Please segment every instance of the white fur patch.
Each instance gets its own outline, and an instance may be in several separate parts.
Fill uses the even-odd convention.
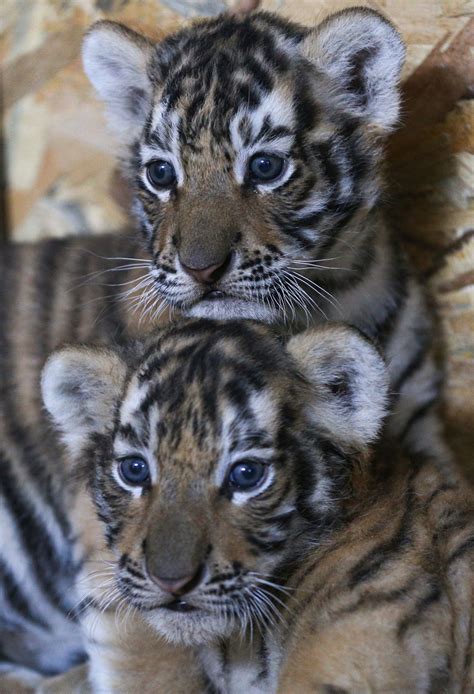
[[[151,45],[144,38],[132,31],[125,31],[121,26],[111,22],[99,22],[87,33],[83,43],[82,58],[85,72],[99,96],[106,103],[110,126],[124,143],[130,143],[135,139],[143,127],[151,101],[152,87],[147,75],[147,65],[151,51]]]
[[[330,17],[312,32],[302,43],[302,52],[319,70],[328,75],[341,97],[341,106],[384,130],[389,130],[397,121],[399,110],[399,98],[398,83],[405,54],[404,45],[396,29],[378,13],[362,8],[354,8],[336,14]],[[364,98],[360,98],[360,87],[364,89]]]
[[[42,373],[41,386],[43,401],[47,409],[61,433],[64,441],[73,456],[78,455],[88,440],[89,435],[93,432],[104,433],[112,424],[113,412],[121,392],[126,372],[126,366],[119,356],[112,350],[77,347],[68,347],[53,353],[46,363]]]
[[[348,327],[335,324],[307,331],[291,338],[288,343],[288,350],[305,376],[315,386],[315,399],[312,407],[315,423],[330,432],[336,442],[364,450],[378,435],[383,420],[387,413],[388,397],[388,372],[383,359],[374,347],[355,331]],[[342,377],[348,394],[342,396],[331,389],[331,385]],[[319,491],[321,499],[326,495],[323,486]]]

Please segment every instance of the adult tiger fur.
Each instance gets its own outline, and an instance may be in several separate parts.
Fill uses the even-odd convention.
[[[389,379],[381,355],[359,332],[333,323],[292,337],[286,344],[260,324],[192,320],[162,330],[126,351],[83,346],[62,348],[49,359],[43,377],[43,398],[100,518],[103,571],[79,584],[90,607],[82,621],[92,638],[89,646],[92,690],[103,693],[207,691],[254,694],[309,692],[471,692],[473,688],[474,500],[471,491],[450,481],[427,457],[402,458],[393,443],[371,450],[386,412]],[[173,682],[173,658],[161,669],[152,667],[162,640],[195,649],[190,668],[200,662],[208,685],[191,671],[188,684],[163,689],[161,677]],[[175,675],[183,679],[182,659]]]

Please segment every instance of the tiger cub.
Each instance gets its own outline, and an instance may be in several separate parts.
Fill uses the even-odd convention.
[[[373,448],[387,412],[389,380],[383,358],[367,339],[351,328],[335,324],[314,328],[282,342],[268,327],[252,322],[193,320],[162,329],[125,350],[70,346],[55,352],[46,364],[42,380],[43,399],[98,517],[95,559],[103,569],[97,575],[86,567],[80,585],[87,608],[82,623],[88,636],[92,690],[104,694],[214,692],[225,694],[288,694],[312,692],[471,692],[473,688],[474,500],[471,492],[452,482],[426,457],[400,457],[393,442]],[[177,647],[178,662],[162,659],[163,640]],[[183,669],[183,650],[189,648],[188,666]]]
[[[133,309],[138,305],[142,326],[155,323],[165,308],[185,315],[220,318],[254,318],[269,321],[292,333],[325,320],[350,322],[377,342],[387,358],[391,385],[390,429],[406,441],[411,450],[427,450],[444,460],[449,458],[433,408],[438,397],[439,376],[431,356],[432,327],[424,296],[384,219],[381,201],[384,136],[396,125],[399,109],[398,81],[405,49],[395,28],[379,14],[368,9],[354,8],[332,15],[317,27],[303,27],[263,11],[245,16],[224,15],[195,23],[157,44],[119,24],[105,21],[94,25],[85,38],[83,53],[85,70],[100,97],[105,101],[133,193],[138,227],[130,238],[77,239],[2,250],[0,268],[2,324],[16,326],[7,342],[7,358],[18,373],[18,395],[31,413],[37,372],[45,353],[65,340],[113,340],[137,328]],[[118,272],[105,257],[117,257]]]
[[[443,460],[449,459],[433,409],[438,395],[439,377],[431,355],[432,327],[424,296],[389,229],[381,208],[381,168],[384,138],[397,122],[399,111],[398,83],[405,50],[397,30],[376,11],[356,7],[334,14],[314,28],[303,27],[263,11],[242,17],[224,15],[194,24],[156,44],[120,24],[107,21],[95,24],[85,38],[83,53],[85,70],[100,98],[105,102],[111,125],[123,149],[122,159],[134,193],[134,210],[152,261],[150,271],[156,291],[169,305],[188,316],[212,318],[250,318],[286,324],[293,333],[307,325],[328,320],[352,323],[380,344],[389,365],[392,398],[390,428],[412,451],[427,450]]]

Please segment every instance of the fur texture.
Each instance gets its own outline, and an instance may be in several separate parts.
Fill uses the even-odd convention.
[[[201,692],[207,677],[214,690],[223,693],[413,691],[447,690],[466,693],[472,689],[474,520],[473,496],[447,478],[429,460],[400,458],[392,441],[373,453],[369,443],[376,439],[386,413],[388,378],[381,356],[369,342],[350,328],[334,325],[314,329],[283,344],[269,329],[255,323],[193,321],[163,330],[119,353],[111,352],[108,366],[103,351],[98,352],[97,369],[91,370],[91,348],[63,348],[49,359],[42,379],[47,405],[92,499],[102,526],[102,557],[109,569],[98,577],[85,571],[82,589],[89,608],[82,621],[89,634],[92,680],[98,692],[125,692],[120,683],[125,663],[137,691],[154,691],[173,666],[154,672],[129,669],[145,653],[160,652],[160,637],[180,647],[191,646],[202,667]],[[132,484],[123,476],[122,463],[129,458],[147,463],[149,475],[141,484]],[[257,482],[245,488],[233,481],[233,471],[243,465],[261,470]],[[83,408],[89,413],[87,433],[83,428]],[[121,373],[123,387],[117,399],[117,377]],[[125,614],[123,627],[112,625]],[[76,428],[80,430],[82,443],[78,449]],[[116,405],[103,408],[114,397]]]
[[[155,45],[113,21],[94,24],[84,41],[84,67],[99,96],[104,100],[123,151],[123,161],[135,194],[134,209],[153,262],[150,270],[156,292],[173,308],[191,317],[252,318],[289,325],[292,333],[306,325],[326,320],[350,322],[378,342],[388,360],[392,390],[391,432],[405,439],[410,450],[434,453],[444,462],[449,458],[433,408],[438,397],[439,377],[431,356],[431,320],[424,296],[389,232],[380,208],[383,138],[397,123],[399,108],[398,81],[405,51],[396,29],[378,12],[355,7],[331,16],[315,28],[302,27],[262,11],[249,15],[225,15],[198,23]],[[280,174],[269,180],[256,179],[251,164],[257,156],[276,157],[283,163]],[[153,166],[163,163],[175,178],[163,187],[153,182]]]
[[[438,397],[438,375],[431,358],[431,322],[422,293],[390,235],[379,208],[382,135],[395,124],[398,105],[397,78],[404,52],[398,34],[381,15],[357,8],[338,14],[314,29],[301,27],[265,13],[221,17],[196,24],[157,46],[123,26],[108,22],[93,26],[84,43],[84,65],[100,96],[105,100],[123,152],[124,165],[135,190],[135,208],[142,231],[141,236],[74,239],[3,247],[0,259],[0,387],[0,521],[10,540],[0,545],[0,664],[8,670],[14,664],[45,673],[59,673],[84,655],[79,629],[71,625],[70,610],[74,605],[73,580],[80,557],[70,555],[71,528],[66,517],[71,499],[57,491],[70,488],[69,470],[60,468],[61,449],[46,425],[38,390],[40,370],[49,352],[65,342],[95,342],[107,348],[172,310],[203,316],[261,318],[274,322],[282,332],[297,332],[307,324],[345,319],[375,339],[387,359],[390,378],[390,430],[405,438],[411,450],[433,451],[440,461],[448,458],[432,408]],[[284,157],[283,179],[260,185],[249,180],[248,158],[261,150]],[[176,167],[177,185],[169,192],[152,190],[144,168],[159,155]],[[180,257],[199,270],[200,264],[218,265],[223,272],[212,288],[204,285],[183,269]],[[58,594],[70,597],[59,609]]]

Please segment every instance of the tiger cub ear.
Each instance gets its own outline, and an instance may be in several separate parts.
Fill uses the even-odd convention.
[[[131,144],[139,134],[145,123],[151,104],[153,90],[147,69],[151,59],[154,47],[153,43],[141,35],[118,23],[105,20],[94,24],[85,35],[82,51],[83,64],[85,72],[100,98],[105,102],[111,127],[125,144]]]
[[[303,55],[330,78],[334,86],[334,92],[340,99],[341,106],[354,116],[362,118],[382,130],[388,130],[396,124],[399,112],[399,94],[398,83],[405,55],[405,48],[399,33],[392,24],[377,12],[366,8],[353,8],[342,11],[330,16],[311,32],[304,40],[302,46]]]
[[[317,426],[328,431],[332,438],[341,445],[363,450],[377,438],[388,409],[388,373],[384,360],[373,344],[354,329],[344,325],[330,325],[311,329],[292,337],[287,344],[287,349],[295,361],[300,372],[313,387],[314,399],[310,415]]]
[[[81,451],[92,433],[104,433],[113,426],[115,408],[123,389],[127,371],[126,364],[117,353],[108,349],[79,346],[61,348],[50,356],[42,370],[41,387],[43,401],[70,452],[75,456]]]

